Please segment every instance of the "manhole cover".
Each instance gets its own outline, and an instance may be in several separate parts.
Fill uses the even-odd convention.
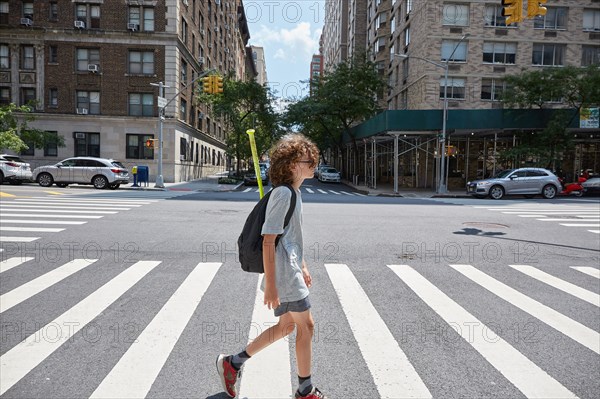
[[[509,226],[502,224],[493,223],[479,222],[465,222],[461,224],[465,225],[463,226],[482,228],[509,228]]]

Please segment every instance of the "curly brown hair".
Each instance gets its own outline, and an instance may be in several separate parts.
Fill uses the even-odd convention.
[[[303,135],[295,133],[283,136],[279,141],[274,144],[270,151],[270,157],[271,165],[269,171],[269,178],[274,186],[286,184],[293,184],[294,176],[292,169],[295,163],[300,160],[306,155],[312,162],[311,167],[316,167],[319,157],[319,152],[317,146],[309,139]]]

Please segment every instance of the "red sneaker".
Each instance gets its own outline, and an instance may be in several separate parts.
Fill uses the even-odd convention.
[[[218,356],[216,363],[217,368],[224,390],[227,394],[229,396],[233,398],[237,396],[236,387],[236,383],[238,378],[241,374],[241,370],[237,371],[233,367],[225,355],[222,354]]]
[[[304,396],[300,396],[298,392],[299,391],[296,391],[295,396],[296,399],[327,399],[327,398],[318,388],[314,387],[313,389],[308,395]]]

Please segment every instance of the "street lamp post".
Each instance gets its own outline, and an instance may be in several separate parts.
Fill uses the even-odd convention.
[[[447,193],[447,183],[445,180],[445,149],[447,126],[448,103],[447,90],[449,62],[463,40],[471,35],[467,33],[468,34],[463,35],[454,48],[450,55],[443,64],[435,62],[426,58],[418,56],[411,56],[404,54],[393,54],[400,58],[414,58],[419,59],[436,66],[444,69],[444,84],[443,107],[442,138],[441,136],[441,153],[440,172],[437,179],[437,187],[436,192],[439,194]]]

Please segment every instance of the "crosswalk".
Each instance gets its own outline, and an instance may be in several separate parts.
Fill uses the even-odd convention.
[[[385,304],[407,303],[423,310],[414,316],[422,322],[431,321],[444,324],[473,355],[472,362],[490,368],[507,381],[512,390],[495,392],[495,397],[558,398],[593,397],[599,383],[596,378],[600,361],[599,307],[600,271],[597,267],[573,265],[550,269],[528,265],[503,265],[503,271],[519,279],[527,278],[531,285],[541,284],[548,289],[542,299],[521,286],[513,287],[510,278],[490,272],[487,268],[466,264],[436,265],[441,273],[453,273],[463,292],[482,290],[481,300],[492,300],[502,304],[502,317],[525,317],[545,326],[546,335],[539,338],[557,346],[547,347],[548,357],[542,356],[501,332],[494,313],[483,311],[474,304],[463,299],[433,274],[414,264],[384,264],[377,272],[387,276],[385,284],[390,288],[383,292],[372,285],[369,276],[353,265],[333,263],[313,266],[313,275],[328,280],[311,289],[311,301],[342,313],[351,333],[345,344],[354,346],[359,356],[348,367],[364,367],[370,374],[361,381],[376,393],[368,397],[393,398],[430,398],[439,396],[439,388],[434,386],[436,370],[442,365],[438,359],[414,358],[414,351],[402,336],[409,330],[395,321],[409,309],[389,309]],[[45,325],[37,324],[17,340],[8,327],[23,314],[32,314],[27,304],[38,295],[61,295],[52,289],[60,284],[63,290],[78,289],[67,285],[79,275],[98,272],[109,266],[97,259],[74,259],[0,294],[0,315],[2,319],[2,349],[0,359],[0,396],[19,398],[32,397],[29,390],[36,386],[36,369],[61,369],[61,362],[78,362],[65,356],[71,352],[60,349],[84,339],[89,324],[111,311],[119,313],[120,301],[135,292],[142,297],[129,299],[146,302],[154,300],[143,293],[164,280],[163,260],[140,260],[120,270],[69,307],[51,316]],[[107,342],[100,350],[118,354],[100,369],[106,371],[84,397],[99,398],[145,398],[154,386],[167,384],[163,371],[197,317],[209,321],[224,315],[196,313],[203,303],[223,294],[218,285],[218,280],[239,278],[251,281],[254,298],[249,321],[240,327],[250,340],[261,330],[276,323],[275,316],[264,306],[259,277],[239,272],[239,265],[216,262],[199,262],[189,259],[190,265],[181,281],[165,295],[166,299],[123,351]],[[295,384],[291,342],[283,339],[256,355],[246,364],[241,378],[239,398],[291,398]],[[569,359],[569,348],[577,350],[588,375],[561,374],[551,365],[554,357]],[[0,279],[32,267],[33,258],[19,257],[0,261]],[[337,380],[321,386],[331,398],[340,397],[344,364],[319,364],[319,370],[336,370]],[[200,392],[197,397],[215,396],[220,390],[215,370],[201,376],[206,392]],[[577,312],[564,314],[550,306],[556,297],[568,302],[569,307],[594,316],[594,320],[575,320]],[[68,326],[68,332],[40,340],[57,326]],[[195,340],[197,346],[185,349],[186,356],[194,357],[205,341]],[[87,358],[86,350],[98,350],[95,341],[76,354],[83,359]],[[234,347],[215,348],[214,359],[219,351],[239,350],[244,342],[236,342]],[[64,375],[62,384],[72,388],[81,382]],[[232,301],[247,303],[253,299],[237,297],[234,291]],[[445,359],[459,368],[464,366],[457,359]],[[315,351],[326,349],[320,342],[315,342]],[[466,374],[462,385],[474,383]],[[451,350],[447,343],[441,342],[442,350]],[[325,358],[315,356],[315,362],[326,362]],[[212,357],[206,369],[215,368]],[[162,397],[180,397],[173,393]],[[124,313],[123,319],[135,317]],[[315,306],[314,312],[325,312]]]
[[[302,194],[318,194],[340,196],[353,196],[364,197],[367,195],[357,192],[351,192],[343,190],[324,189],[307,187],[303,186],[300,190]],[[249,187],[242,190],[237,191],[240,193],[244,193],[253,192],[258,193],[260,190],[257,188],[253,188]],[[265,186],[264,191],[266,192],[271,189]]]

